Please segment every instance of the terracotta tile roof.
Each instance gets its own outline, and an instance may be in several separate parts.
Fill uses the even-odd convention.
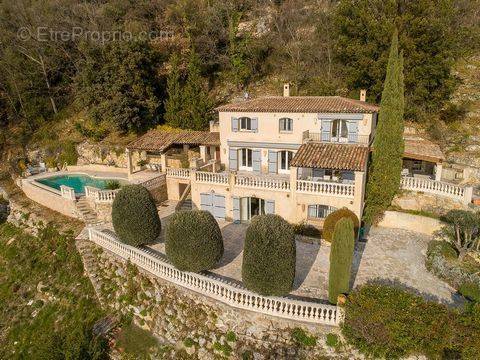
[[[344,144],[318,143],[308,143],[301,146],[291,161],[291,166],[300,167],[320,168],[357,171],[364,171],[366,165],[369,152],[368,146]]]
[[[446,158],[438,145],[428,140],[421,137],[412,137],[404,136],[405,144],[404,157],[410,158],[418,160],[423,160],[431,162],[442,162]]]
[[[379,110],[378,106],[357,100],[336,96],[301,96],[281,97],[277,96],[275,97],[265,97],[227,104],[216,108],[217,111],[222,112],[238,111],[249,112],[286,112],[325,113],[373,113]]]
[[[220,138],[218,132],[197,131],[189,130],[167,131],[162,131],[153,129],[131,143],[127,145],[128,149],[163,152],[171,146],[175,144],[180,145],[186,144],[191,145],[209,145],[220,146]]]

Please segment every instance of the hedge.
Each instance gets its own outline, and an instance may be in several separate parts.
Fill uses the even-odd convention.
[[[350,218],[352,221],[354,226],[355,238],[358,232],[359,224],[359,220],[355,213],[348,209],[344,207],[335,211],[328,215],[324,222],[322,234],[323,239],[329,242],[331,242],[336,223],[341,219],[345,217]]]
[[[156,206],[153,199],[147,189],[140,185],[126,185],[116,195],[112,207],[112,220],[115,231],[121,241],[129,245],[138,246],[153,243],[159,237],[161,230],[161,225]]]
[[[395,286],[376,283],[369,283],[358,288],[348,296],[345,308],[345,320],[342,326],[342,331],[347,341],[369,357],[394,359],[402,357],[417,356],[421,354],[433,359],[447,358],[454,359],[476,359],[480,350],[480,304],[472,304],[462,311],[454,309],[450,309],[445,305],[425,300],[419,296]]]
[[[181,211],[173,214],[166,227],[165,239],[166,253],[168,258],[176,268],[183,271],[198,272],[214,268],[223,255],[224,249],[222,235],[218,224],[214,217],[207,211],[194,210],[192,211]]]
[[[328,294],[330,303],[335,304],[337,303],[338,294],[346,294],[349,290],[350,276],[352,264],[355,242],[353,222],[348,218],[341,218],[336,224],[334,232],[330,255],[329,281]]]
[[[254,217],[247,230],[245,239],[242,270],[242,276],[244,285],[250,290],[262,295],[271,296],[280,296],[288,294],[292,289],[295,276],[295,266],[296,258],[295,235],[291,225],[278,215],[269,214]]]

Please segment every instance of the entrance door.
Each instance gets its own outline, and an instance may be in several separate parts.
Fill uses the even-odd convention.
[[[241,221],[250,221],[254,216],[259,215],[265,214],[265,200],[253,197],[247,197],[245,198],[241,198],[240,207],[240,215]]]

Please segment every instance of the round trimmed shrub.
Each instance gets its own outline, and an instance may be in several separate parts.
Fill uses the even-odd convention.
[[[345,218],[349,218],[353,221],[355,237],[356,238],[358,232],[359,224],[359,220],[355,213],[348,209],[344,207],[333,212],[327,216],[324,222],[322,233],[323,239],[329,242],[333,241],[332,240],[333,234],[335,226],[340,219]]]
[[[138,246],[153,243],[159,237],[161,229],[161,224],[155,203],[151,195],[147,189],[140,185],[127,185],[120,189],[116,195],[112,207],[112,221],[115,232],[123,243],[134,246]]]
[[[295,266],[296,258],[295,235],[292,226],[281,217],[277,215],[270,214],[266,215],[255,216],[247,230],[245,239],[242,270],[242,277],[244,285],[250,290],[262,295],[271,296],[280,296],[288,294],[292,289],[295,276]]]
[[[222,235],[218,224],[214,217],[209,212],[200,210],[195,210],[191,211],[181,211],[172,215],[166,227],[165,241],[166,253],[167,257],[175,267],[182,271],[199,272],[214,268],[223,255],[224,250]]]

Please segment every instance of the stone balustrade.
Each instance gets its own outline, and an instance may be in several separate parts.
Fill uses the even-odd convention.
[[[242,175],[236,175],[235,178],[235,185],[239,187],[256,188],[268,189],[284,191],[290,191],[290,179],[282,179],[271,177],[252,176]]]
[[[159,175],[155,177],[140,183],[140,184],[149,190],[151,190],[157,188],[165,184],[166,179],[166,175],[164,174],[159,174]]]
[[[206,172],[196,171],[195,174],[195,180],[198,182],[204,183],[223,184],[228,184],[229,181],[228,174],[224,173],[220,173]]]
[[[466,204],[470,203],[472,199],[473,193],[473,187],[463,187],[458,185],[430,179],[425,178],[407,177],[402,177],[400,187],[403,189],[407,190],[423,192],[448,197],[453,199],[458,200]]]
[[[213,276],[180,271],[153,252],[143,248],[137,248],[121,243],[113,236],[92,228],[88,229],[89,240],[123,259],[127,260],[143,269],[164,280],[194,291],[202,295],[219,301],[232,307],[287,319],[332,326],[338,326],[344,317],[343,310],[338,307],[317,302],[303,301],[287,298],[262,296],[249,291],[239,285]]]
[[[297,180],[296,185],[296,191],[303,193],[313,193],[317,194],[330,195],[340,197],[349,197],[353,198],[355,194],[355,184],[349,184],[323,181],[323,182],[312,181],[302,180]]]
[[[167,168],[166,171],[166,175],[167,177],[171,177],[187,179],[190,177],[190,171],[189,169],[179,168]]]
[[[74,189],[70,187],[63,185],[61,185],[60,188],[60,192],[62,197],[67,199],[75,201],[76,199],[76,197]]]

